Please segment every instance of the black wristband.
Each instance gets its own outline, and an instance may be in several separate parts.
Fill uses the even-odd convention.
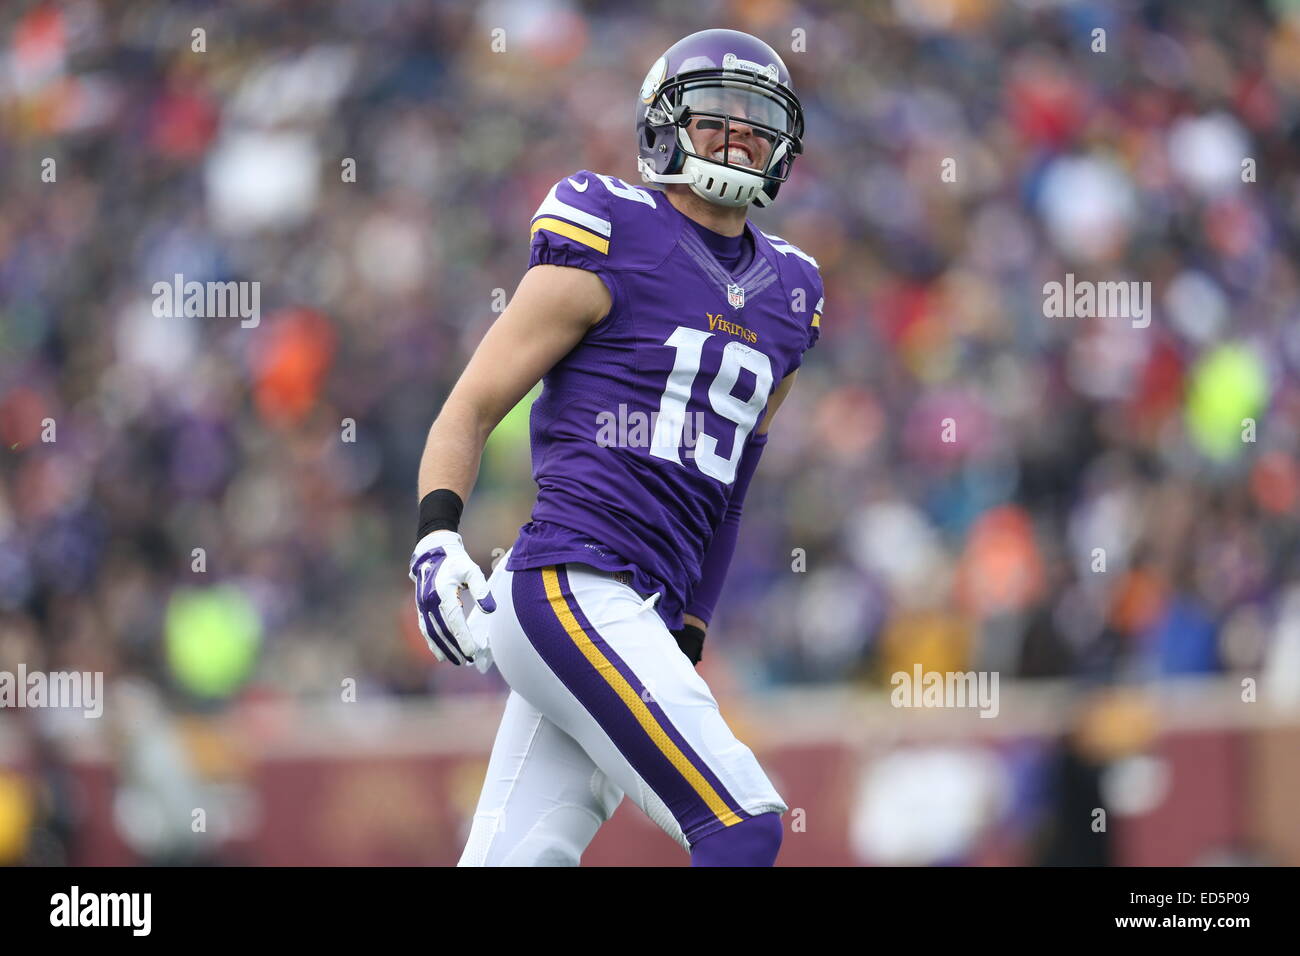
[[[702,649],[705,638],[705,631],[697,626],[686,623],[681,629],[671,632],[676,640],[682,652],[686,655],[693,665],[698,664],[702,658]]]
[[[427,494],[420,502],[417,541],[433,531],[442,530],[458,531],[459,523],[463,509],[463,503],[459,495],[448,489],[438,489]]]

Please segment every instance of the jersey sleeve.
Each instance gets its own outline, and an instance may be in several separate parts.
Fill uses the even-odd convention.
[[[612,221],[608,205],[609,192],[596,180],[595,175],[584,170],[562,179],[553,186],[532,217],[529,268],[540,263],[581,268],[598,271],[608,268],[612,228]]]
[[[819,273],[814,270],[814,275],[817,298],[809,324],[808,344],[805,351],[815,346],[819,340],[821,317],[824,305],[824,287]]]
[[[811,311],[793,312],[795,318],[807,323],[807,340],[803,350],[796,356],[786,372],[786,376],[797,370],[802,364],[803,354],[815,346],[819,339],[821,319],[824,306],[824,288],[819,271],[814,265],[806,269],[805,282],[802,287],[805,294],[803,301],[812,303]]]

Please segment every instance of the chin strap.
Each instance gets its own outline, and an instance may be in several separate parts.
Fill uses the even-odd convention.
[[[762,181],[760,185],[754,190],[752,184],[744,188],[753,188],[753,194],[749,200],[742,204],[729,203],[716,196],[709,195],[700,185],[701,180],[710,174],[706,171],[697,168],[695,172],[684,171],[676,174],[656,173],[648,161],[643,158],[638,158],[638,170],[644,182],[659,184],[677,183],[689,185],[695,194],[706,201],[739,209],[751,204],[764,208],[771,204],[773,198],[767,193],[768,185],[767,177],[757,172],[745,172],[711,164],[717,166],[719,178],[726,174],[739,172],[743,175]],[[700,158],[688,156],[686,160],[687,167],[711,162]]]

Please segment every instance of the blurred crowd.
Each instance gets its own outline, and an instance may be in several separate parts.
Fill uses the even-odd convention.
[[[878,4],[485,2],[378,0],[300,4],[75,1],[6,5],[0,20],[0,667],[97,670],[150,687],[174,709],[204,709],[251,697],[337,695],[348,678],[360,694],[500,693],[500,678],[435,664],[415,626],[406,563],[414,539],[416,470],[429,422],[527,263],[527,220],[554,180],[585,167],[636,181],[632,105],[644,71],[678,36],[720,23],[761,35],[784,55],[807,113],[806,150],[777,203],[754,220],[818,258],[827,288],[823,333],[778,421],[754,489],[704,664],[754,686],[850,680],[885,688],[893,671],[974,669],[1102,684],[1176,674],[1246,672],[1300,698],[1300,563],[1296,529],[1300,427],[1300,7],[1293,3],[902,1]],[[532,506],[525,401],[494,434],[462,530],[484,566],[509,547]],[[1078,280],[1150,282],[1153,320],[1046,317],[1043,285]],[[260,319],[157,316],[153,285],[185,280],[260,282]]]

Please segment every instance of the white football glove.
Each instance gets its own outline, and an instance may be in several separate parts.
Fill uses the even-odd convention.
[[[442,530],[429,533],[419,541],[412,556],[409,575],[416,587],[417,616],[421,632],[438,660],[449,661],[458,666],[467,662],[474,662],[477,654],[484,658],[482,672],[490,661],[485,640],[478,639],[467,623],[459,598],[461,588],[468,587],[483,613],[494,613],[496,605],[482,572],[465,551],[461,536],[453,531]]]

